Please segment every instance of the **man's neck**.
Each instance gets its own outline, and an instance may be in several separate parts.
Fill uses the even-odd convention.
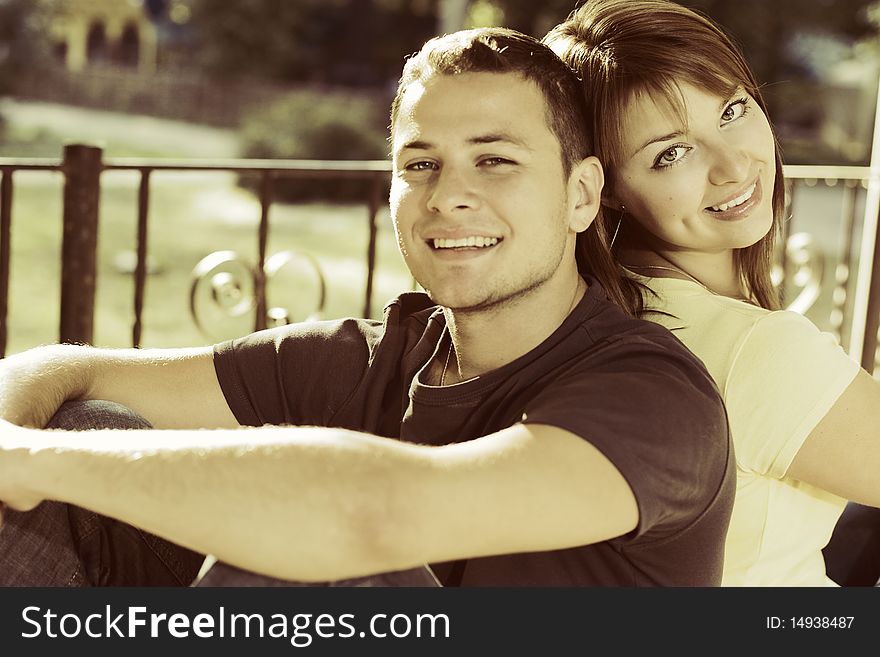
[[[560,326],[582,298],[587,288],[583,279],[575,275],[563,285],[546,285],[548,289],[535,290],[516,299],[479,311],[456,311],[448,308],[444,309],[453,344],[453,350],[447,365],[446,354],[442,354],[445,362],[437,364],[446,375],[438,374],[437,379],[443,378],[446,385],[476,377],[505,365],[524,355],[542,343]]]

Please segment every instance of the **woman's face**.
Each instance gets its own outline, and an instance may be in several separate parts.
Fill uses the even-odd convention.
[[[622,152],[619,169],[614,172],[609,205],[626,207],[625,221],[635,219],[650,235],[653,248],[666,251],[712,253],[750,246],[762,238],[771,229],[773,214],[773,191],[775,176],[775,154],[774,141],[768,120],[753,98],[739,88],[730,98],[723,98],[682,82],[683,116],[679,116],[662,99],[657,103],[647,94],[636,95],[626,108],[623,118]]]

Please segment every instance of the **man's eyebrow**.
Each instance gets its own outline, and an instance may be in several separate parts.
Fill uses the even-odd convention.
[[[414,150],[429,150],[434,146],[430,143],[425,141],[417,140],[408,142],[404,143],[399,150],[413,149]]]
[[[476,136],[468,139],[467,142],[474,144],[506,143],[525,148],[529,147],[520,139],[508,133],[491,133],[489,134]]]
[[[512,135],[505,133],[489,133],[491,134],[478,135],[468,138],[466,143],[477,145],[481,144],[506,143],[523,148],[529,148],[524,141]],[[404,143],[399,150],[430,150],[436,146],[430,142],[418,139]]]

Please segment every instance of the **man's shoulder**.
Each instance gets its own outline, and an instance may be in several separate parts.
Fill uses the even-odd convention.
[[[669,328],[646,318],[631,316],[608,299],[597,299],[593,311],[583,319],[581,326],[594,345],[606,345],[619,350],[638,350],[645,354],[653,352],[668,356],[678,356],[703,368],[703,364]]]
[[[256,332],[243,337],[215,345],[215,351],[225,351],[231,347],[263,343],[274,343],[278,349],[295,345],[302,342],[321,343],[342,343],[361,342],[372,343],[382,339],[387,332],[393,332],[404,327],[412,327],[416,330],[427,325],[429,318],[436,313],[443,311],[423,293],[406,292],[385,303],[382,319],[355,317],[345,317],[322,320],[318,319],[288,324]]]
[[[669,329],[649,320],[629,315],[610,301],[603,298],[597,301],[588,316],[584,317],[579,327],[587,337],[573,343],[573,349],[580,351],[578,359],[582,365],[570,368],[571,376],[588,378],[599,377],[607,381],[609,377],[630,382],[629,389],[632,396],[639,390],[648,395],[654,394],[658,386],[667,392],[677,388],[681,393],[680,399],[668,402],[678,410],[687,407],[693,410],[696,404],[702,405],[709,416],[724,414],[721,395],[714,380],[703,361],[696,355]]]

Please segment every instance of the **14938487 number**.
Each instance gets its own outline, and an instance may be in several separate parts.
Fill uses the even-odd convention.
[[[842,629],[847,629],[851,627],[854,619],[854,616],[840,616],[836,617],[818,616],[794,616],[789,619],[791,628],[808,629],[827,629],[831,628]]]

